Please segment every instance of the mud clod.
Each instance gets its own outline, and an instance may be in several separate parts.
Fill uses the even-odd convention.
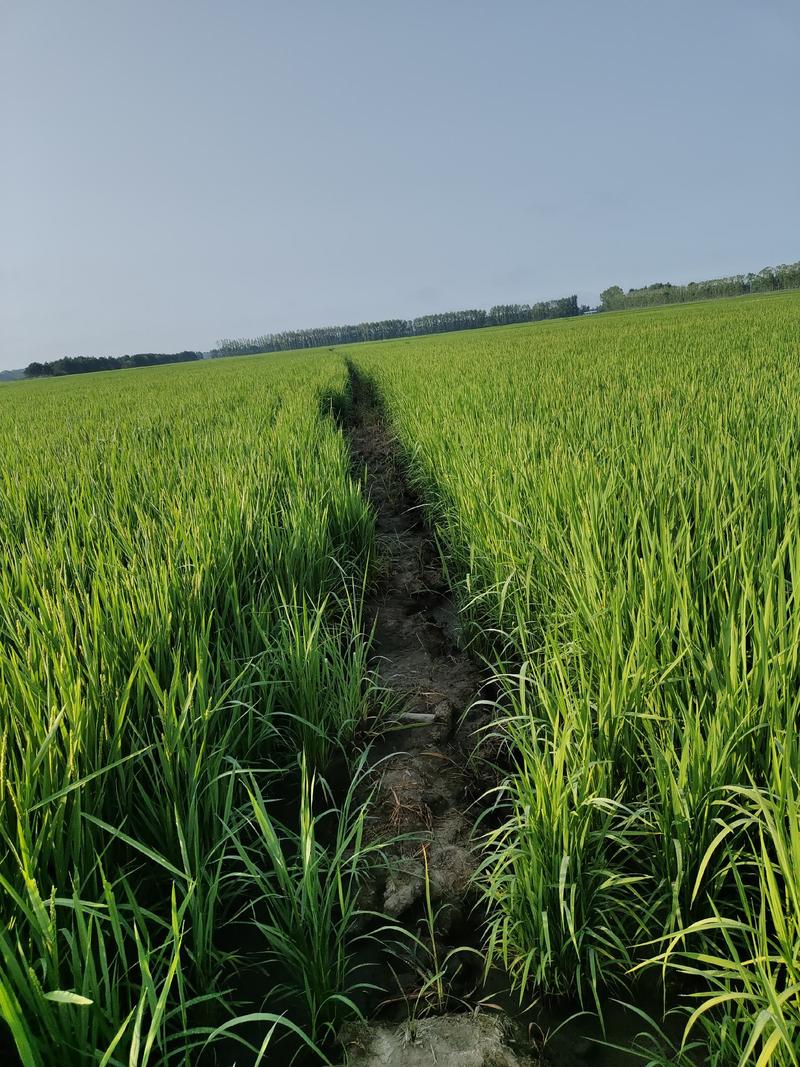
[[[538,1067],[538,1061],[526,1053],[513,1051],[513,1033],[508,1024],[491,1015],[445,1015],[434,1018],[408,1022],[393,1027],[377,1025],[348,1028],[342,1039],[348,1055],[348,1067],[459,1067]]]

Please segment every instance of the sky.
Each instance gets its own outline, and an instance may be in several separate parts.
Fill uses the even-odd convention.
[[[602,288],[714,277],[800,259],[800,4],[795,0],[673,0],[669,4],[627,0],[484,0],[168,0],[0,0],[0,370],[65,356],[211,348],[218,339],[303,327],[552,298],[577,292],[582,302],[595,303]]]

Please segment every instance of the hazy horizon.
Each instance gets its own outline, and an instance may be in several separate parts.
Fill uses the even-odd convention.
[[[595,303],[602,288],[707,278],[800,259],[800,152],[794,110],[800,7],[790,2],[675,4],[666,12],[628,2],[543,4],[405,3],[392,8],[362,3],[193,3],[114,5],[6,0],[0,19],[2,245],[0,251],[0,370],[67,356],[210,348],[222,337],[552,298],[576,292],[582,302]]]

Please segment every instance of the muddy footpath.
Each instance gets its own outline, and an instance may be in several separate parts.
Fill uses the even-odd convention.
[[[559,1067],[628,1065],[642,1061],[605,1045],[632,1036],[633,1018],[610,1005],[604,1035],[593,1021],[569,1019],[573,1009],[553,1010],[541,1005],[522,1004],[511,995],[505,975],[495,969],[486,977],[481,949],[483,913],[471,881],[480,861],[473,830],[487,803],[486,792],[496,784],[479,744],[491,722],[497,693],[490,676],[464,649],[459,619],[421,503],[408,484],[399,446],[390,432],[375,386],[350,366],[351,409],[344,428],[356,477],[365,477],[366,492],[376,514],[381,572],[376,590],[365,603],[365,629],[374,628],[373,667],[395,706],[387,728],[371,748],[373,798],[371,818],[377,834],[392,837],[385,876],[371,885],[367,906],[386,915],[389,922],[375,939],[375,958],[364,963],[368,980],[390,991],[364,1008],[371,1022],[346,1027],[341,1037],[349,1067],[401,1065],[405,1067]]]

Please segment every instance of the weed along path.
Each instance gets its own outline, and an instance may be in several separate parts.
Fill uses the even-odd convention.
[[[366,473],[367,494],[376,512],[382,571],[378,590],[365,601],[366,629],[374,628],[374,666],[382,685],[397,699],[389,729],[371,750],[375,791],[371,814],[379,833],[400,838],[389,849],[387,876],[373,887],[373,906],[398,926],[380,935],[392,948],[380,964],[382,984],[394,973],[394,987],[378,1012],[385,1022],[352,1029],[346,1037],[348,1062],[355,1067],[377,1064],[514,1065],[533,1062],[510,1049],[505,1022],[465,1012],[477,1004],[482,966],[476,947],[481,943],[469,885],[478,861],[472,842],[477,777],[468,769],[482,712],[475,706],[487,679],[460,646],[458,611],[450,596],[430,531],[426,528],[421,509],[405,479],[401,463],[372,384],[351,368],[352,407],[347,434],[356,473]]]

